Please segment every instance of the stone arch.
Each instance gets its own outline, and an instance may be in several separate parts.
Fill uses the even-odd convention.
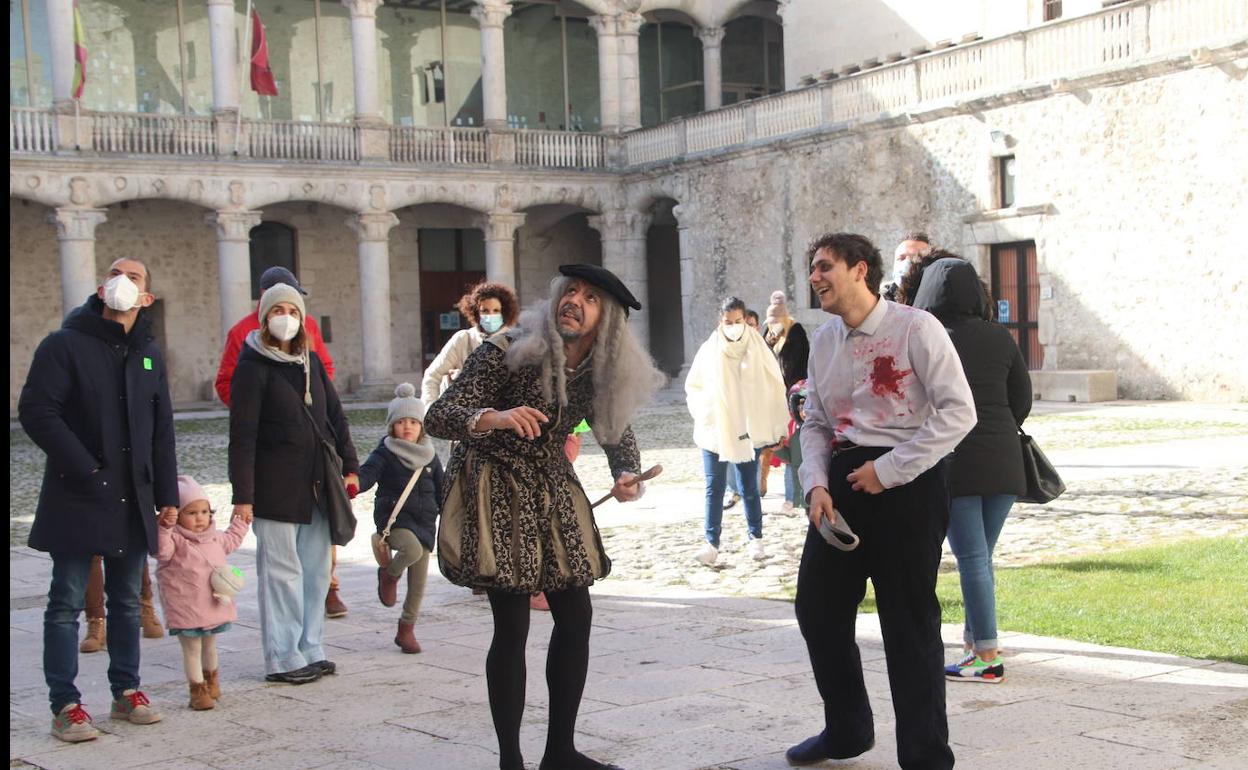
[[[392,182],[385,186],[386,200],[385,209],[396,213],[403,209],[428,204],[444,204],[472,210],[482,214],[495,209],[496,189],[500,185],[477,182],[455,183],[426,182],[399,183]]]
[[[603,264],[602,235],[589,225],[588,215],[599,213],[597,209],[571,203],[540,203],[525,207],[525,223],[517,232],[516,256],[517,270],[517,290],[522,302],[526,303],[546,297],[550,280],[556,276],[559,265],[571,263]]]
[[[750,16],[762,18],[781,24],[782,20],[779,11],[780,3],[776,0],[731,0],[717,17],[717,23],[721,25],[738,18]]]
[[[664,20],[674,20],[679,14],[686,17],[694,28],[711,26],[713,22],[713,14],[709,4],[700,0],[643,0],[637,8],[637,12],[647,15],[649,21],[655,16]]]
[[[497,191],[496,202],[498,209],[521,211],[544,205],[568,205],[589,213],[599,213],[605,209],[604,196],[597,187],[588,185],[542,184],[520,183],[522,184],[500,184]]]

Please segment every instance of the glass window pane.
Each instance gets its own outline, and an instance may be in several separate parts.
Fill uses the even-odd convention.
[[[313,96],[312,117],[307,119],[331,122],[351,122],[355,117],[353,51],[350,12],[339,0],[320,0],[319,48],[321,63],[320,75],[323,80],[319,88],[320,104],[315,101],[318,93],[315,68],[309,70]],[[296,39],[296,45],[304,45],[303,41]]]
[[[384,5],[377,9],[379,54],[379,84],[383,117],[391,124],[409,126],[445,126],[444,72],[442,67],[440,11]]]
[[[182,108],[176,3],[159,0],[81,0],[79,6],[86,38],[87,58],[87,80],[82,98],[83,108],[105,111],[159,113],[181,113]]]
[[[564,121],[563,88],[562,29],[554,6],[517,7],[504,23],[504,42],[508,124],[514,128],[561,129]]]
[[[182,25],[185,67],[186,99],[188,113],[198,115],[209,115],[212,111],[212,69],[210,31],[207,4],[196,0],[182,0]]]
[[[641,125],[646,126],[656,125],[661,121],[660,86],[658,62],[658,24],[647,24],[642,27],[639,37],[639,74],[641,97]]]
[[[601,130],[598,55],[597,36],[586,19],[567,18],[567,50],[571,124],[571,130],[595,132]]]
[[[27,106],[30,98],[27,76],[26,49],[22,10],[20,2],[10,0],[10,106]]]
[[[32,107],[49,107],[52,103],[50,37],[46,8],[44,0],[33,0],[29,5],[28,29],[30,38],[31,64],[33,87]],[[12,11],[11,13],[11,36],[12,34]]]
[[[266,36],[270,63],[279,96],[260,96],[250,89],[250,22],[244,17],[245,3],[239,3],[235,26],[238,45],[243,117],[254,119],[317,121],[318,117],[316,94],[316,39],[315,0],[286,0],[279,4],[267,4],[259,12]],[[305,73],[292,83],[291,72]],[[348,57],[347,72],[352,72]]]
[[[450,124],[460,126],[482,126],[483,118],[481,72],[482,68],[479,24],[468,13],[469,4],[464,4],[461,10],[453,12],[448,6],[446,36],[447,48],[445,82],[448,115]]]
[[[765,95],[783,90],[783,54],[781,42],[782,32],[781,26],[769,20],[755,17],[741,17],[727,23],[721,52],[723,76],[724,104],[728,104]]]

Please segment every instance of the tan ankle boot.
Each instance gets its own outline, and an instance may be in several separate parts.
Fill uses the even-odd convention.
[[[399,622],[398,629],[394,642],[401,648],[402,652],[409,654],[421,653],[421,646],[415,638],[413,632],[414,624]]]
[[[210,696],[215,700],[220,699],[221,693],[219,682],[219,672],[215,670],[213,671],[204,670],[203,674],[205,682],[208,686]]]
[[[87,635],[80,644],[80,653],[91,653],[106,649],[107,645],[106,636],[106,622],[104,618],[88,619]]]
[[[164,635],[164,630],[156,614],[151,597],[144,599],[140,598],[141,610],[141,625],[143,637],[151,639],[162,638]]]
[[[215,708],[215,703],[209,692],[209,686],[207,682],[188,682],[189,686],[190,698],[189,707],[194,710],[209,710]]]

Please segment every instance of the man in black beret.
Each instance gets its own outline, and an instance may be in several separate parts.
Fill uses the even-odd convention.
[[[499,743],[501,769],[524,768],[518,736],[525,703],[525,655],[531,594],[545,592],[554,623],[547,661],[550,713],[542,770],[594,770],[611,767],[577,752],[572,738],[586,677],[592,609],[587,587],[611,571],[588,499],[564,450],[565,441],[582,419],[587,419],[606,455],[615,483],[610,493],[622,503],[641,496],[639,450],[629,422],[665,380],[627,325],[627,311],[642,306],[612,272],[591,265],[565,265],[552,283],[551,298],[523,312],[518,328],[489,338],[467,359],[460,375],[426,413],[425,428],[432,436],[456,440],[445,475],[438,550],[440,570],[454,584],[487,589],[494,618],[494,635],[486,663],[490,707]]]

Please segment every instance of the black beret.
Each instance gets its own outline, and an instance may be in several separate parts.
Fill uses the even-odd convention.
[[[612,272],[602,267],[588,264],[569,264],[560,266],[559,270],[562,275],[583,280],[606,292],[615,298],[624,308],[627,316],[629,308],[640,311],[643,307],[621,280]]]

